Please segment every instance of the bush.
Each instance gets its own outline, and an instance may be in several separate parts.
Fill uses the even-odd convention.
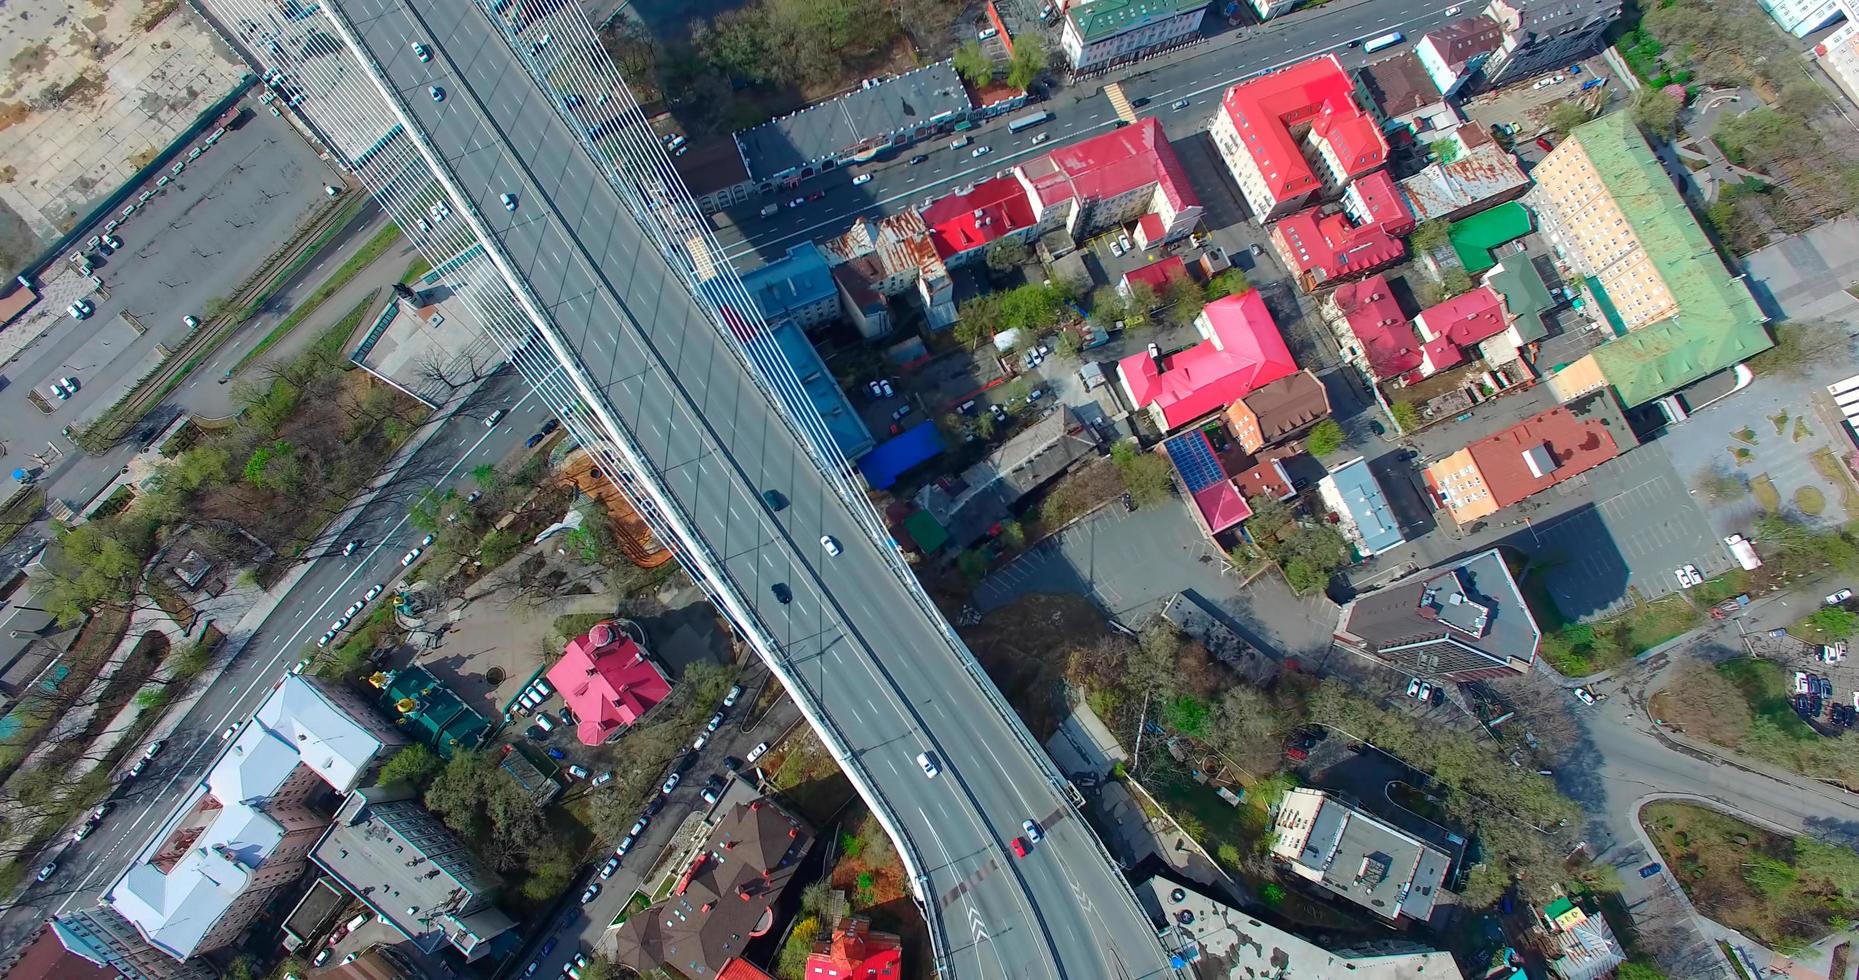
[[[1324,419],[1312,429],[1306,439],[1306,449],[1311,455],[1321,457],[1333,453],[1342,446],[1345,437],[1341,426],[1333,419]]]

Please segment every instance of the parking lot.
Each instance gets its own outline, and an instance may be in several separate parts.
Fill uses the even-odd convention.
[[[162,359],[156,346],[177,347],[191,331],[183,318],[203,315],[215,298],[228,296],[327,199],[324,187],[342,180],[293,129],[254,102],[255,112],[241,128],[230,130],[177,173],[164,172],[167,183],[157,189],[112,231],[124,247],[106,255],[101,248],[91,250],[100,292],[61,261],[40,303],[24,316],[53,318],[39,338],[4,366],[8,409],[0,471],[35,467],[25,454],[42,451],[49,441],[69,448],[59,433],[66,426],[81,427],[108,409]],[[56,399],[49,386],[63,376],[74,378],[79,390],[67,400]],[[71,319],[65,308],[81,296],[95,307],[83,321]],[[47,417],[26,398],[35,389],[54,411]]]
[[[1849,653],[1836,662],[1828,663],[1820,659],[1821,644],[1807,642],[1788,633],[1778,637],[1763,633],[1752,633],[1747,638],[1752,654],[1779,664],[1786,674],[1787,691],[1798,713],[1824,733],[1833,734],[1837,728],[1852,727],[1834,717],[1830,707],[1841,706],[1841,715],[1859,706],[1859,665]]]

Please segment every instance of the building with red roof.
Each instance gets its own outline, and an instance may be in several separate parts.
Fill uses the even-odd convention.
[[[1406,254],[1403,240],[1375,224],[1356,225],[1342,212],[1329,212],[1313,207],[1280,220],[1271,227],[1271,239],[1284,262],[1296,275],[1301,286],[1308,292],[1330,283],[1359,277],[1399,261]]]
[[[721,969],[717,972],[715,980],[775,980],[772,976],[762,969],[747,961],[739,958],[732,958],[724,963]]]
[[[1346,359],[1356,364],[1377,382],[1404,376],[1418,369],[1422,358],[1419,339],[1384,276],[1378,274],[1342,284],[1321,301],[1320,308]]]
[[[902,977],[901,938],[897,935],[871,931],[869,920],[861,915],[844,919],[830,936],[817,941],[813,952],[805,964],[804,976],[809,980],[882,980]]]
[[[1156,220],[1138,223],[1138,242],[1142,248],[1183,237],[1201,220],[1202,206],[1159,122],[1152,116],[1093,138],[1058,148],[1015,169],[1042,230],[1061,227],[1078,239],[1153,214]]]
[[[1169,256],[1161,260],[1126,272],[1117,283],[1118,294],[1127,300],[1132,286],[1139,283],[1147,286],[1160,297],[1172,281],[1189,277],[1185,260],[1179,256]]]
[[[1546,411],[1474,443],[1426,467],[1423,475],[1429,491],[1459,524],[1479,520],[1546,489],[1591,470],[1637,444],[1611,391],[1606,388],[1582,399]]]
[[[1226,408],[1229,404],[1272,382],[1296,372],[1298,368],[1258,290],[1250,290],[1244,294],[1225,297],[1208,304],[1195,322],[1203,342],[1166,357],[1153,357],[1147,353],[1131,355],[1117,363],[1123,390],[1133,408],[1148,410],[1160,431],[1169,432]]]
[[[1413,320],[1414,330],[1421,344],[1420,374],[1428,376],[1469,361],[1468,349],[1508,329],[1510,323],[1502,295],[1488,285],[1484,285],[1422,311]]]
[[[989,244],[1005,238],[1029,239],[1037,230],[1037,221],[1025,188],[1017,178],[1007,177],[981,181],[969,187],[966,192],[947,195],[934,201],[920,213],[928,228],[929,239],[946,267],[955,268],[983,257]]]
[[[583,744],[593,746],[616,738],[665,699],[672,688],[665,674],[637,643],[612,621],[596,624],[588,633],[569,641],[562,656],[545,674],[577,719],[577,736]]]
[[[1376,226],[1391,237],[1405,237],[1415,229],[1417,221],[1398,185],[1388,171],[1380,170],[1366,175],[1352,182],[1344,193],[1344,210],[1361,226]]]
[[[1378,122],[1356,101],[1354,82],[1335,54],[1327,54],[1228,88],[1210,126],[1214,142],[1250,206],[1256,221],[1264,223],[1290,213],[1317,198],[1332,197],[1351,181],[1382,167],[1389,151]]]

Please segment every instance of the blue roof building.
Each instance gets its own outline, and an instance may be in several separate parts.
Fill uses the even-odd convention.
[[[837,290],[829,268],[815,243],[808,241],[790,247],[786,257],[742,275],[740,280],[766,320],[771,321],[789,317],[806,331],[837,318],[840,312]]]
[[[1387,499],[1364,458],[1358,458],[1332,469],[1319,483],[1319,493],[1326,505],[1341,518],[1339,529],[1364,558],[1379,554],[1403,543],[1405,539]]]
[[[925,421],[878,445],[866,456],[858,462],[858,467],[874,489],[887,489],[894,485],[901,474],[945,451],[939,429],[933,422]]]

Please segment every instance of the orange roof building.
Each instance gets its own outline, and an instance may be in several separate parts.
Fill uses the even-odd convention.
[[[844,919],[829,938],[818,941],[812,954],[807,961],[804,975],[809,980],[880,980],[901,977],[901,940],[899,936],[871,931],[869,920],[860,915]]]
[[[1565,406],[1556,407],[1478,441],[1430,465],[1423,473],[1429,491],[1459,524],[1479,520],[1561,482],[1590,470],[1638,444],[1612,395],[1605,390]]]

